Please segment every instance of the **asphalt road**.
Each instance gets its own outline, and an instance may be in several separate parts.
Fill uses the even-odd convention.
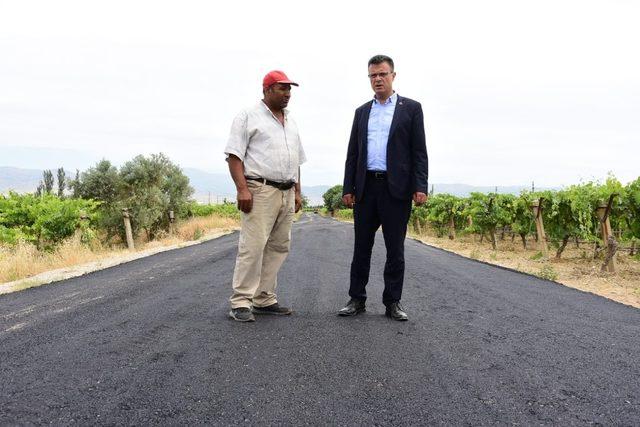
[[[381,234],[375,244],[367,313],[354,318],[340,318],[334,314],[347,300],[348,275],[352,246],[352,225],[310,215],[294,226],[292,251],[279,275],[279,300],[295,308],[292,317],[259,317],[255,323],[241,324],[227,318],[230,286],[237,241],[237,233],[192,247],[166,252],[85,276],[0,297],[0,424],[103,424],[384,425],[595,424],[640,425],[640,310],[516,272],[479,263],[409,240],[406,245],[406,277],[403,302],[411,321],[399,323],[385,318],[381,302],[384,249]]]

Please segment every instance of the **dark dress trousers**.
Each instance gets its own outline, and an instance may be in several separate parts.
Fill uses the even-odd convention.
[[[404,275],[404,241],[411,210],[412,195],[416,192],[427,193],[428,183],[428,161],[425,138],[423,112],[420,104],[414,100],[398,96],[388,138],[386,158],[387,169],[386,174],[376,173],[367,170],[367,144],[369,116],[373,101],[366,102],[356,110],[350,137],[345,167],[343,194],[354,194],[356,202],[354,208],[354,223],[355,237],[354,252],[351,268],[349,296],[356,299],[366,300],[366,287],[369,277],[371,254],[376,231],[382,224],[382,228],[387,254],[384,272],[384,281],[383,304],[388,305],[401,299]]]

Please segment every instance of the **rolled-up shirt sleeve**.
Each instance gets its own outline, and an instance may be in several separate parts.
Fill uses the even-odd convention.
[[[233,121],[228,141],[224,152],[228,161],[229,155],[235,155],[242,161],[244,161],[249,141],[247,126],[248,115],[246,111],[242,111],[237,115]]]

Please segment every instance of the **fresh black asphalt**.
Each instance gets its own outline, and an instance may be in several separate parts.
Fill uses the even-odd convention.
[[[292,250],[279,275],[279,300],[295,309],[291,317],[259,317],[255,323],[236,323],[227,317],[230,286],[238,237],[237,233],[191,247],[162,253],[67,281],[0,296],[0,424],[96,425],[150,424],[277,425],[540,425],[640,425],[640,310],[543,280],[470,260],[408,239],[406,246],[406,275],[403,303],[411,321],[399,323],[385,318],[381,302],[384,247],[381,234],[376,240],[366,314],[344,319],[334,314],[346,302],[353,233],[351,225],[308,214],[294,226]]]

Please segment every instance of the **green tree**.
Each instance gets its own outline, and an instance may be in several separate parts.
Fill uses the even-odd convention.
[[[188,207],[189,198],[193,192],[188,179],[182,172],[180,168],[172,163],[164,154],[160,153],[147,157],[140,155],[123,165],[119,173],[121,188],[119,193],[118,208],[128,208],[132,218],[131,222],[134,235],[144,230],[148,239],[154,238],[160,230],[169,230],[168,210],[173,210],[176,216],[186,215]]]
[[[188,177],[184,175],[180,167],[172,163],[163,153],[157,156],[156,161],[162,164],[165,170],[162,179],[162,192],[168,196],[168,210],[172,210],[177,218],[183,218],[187,216],[188,204],[190,198],[194,191],[190,186]],[[168,227],[168,217],[165,216],[165,220],[164,227]]]
[[[54,179],[53,174],[51,170],[44,170],[43,173],[43,187],[44,193],[49,194],[51,194],[53,190],[54,184]]]
[[[141,155],[124,164],[119,170],[105,158],[86,171],[76,175],[76,179],[70,184],[76,197],[101,201],[101,226],[107,233],[107,238],[117,235],[124,239],[124,228],[121,209],[127,208],[131,216],[132,231],[137,235],[144,230],[148,239],[153,239],[160,230],[169,231],[169,211],[173,210],[175,218],[183,218],[189,215],[188,202],[193,190],[189,185],[189,181],[180,168],[169,160],[163,153],[146,157]]]
[[[38,185],[34,194],[37,197],[41,197],[44,193],[44,184],[42,180],[40,180]]]
[[[348,207],[343,203],[342,199],[343,185],[335,185],[326,191],[323,195],[324,206],[327,210],[333,214],[334,211],[338,209],[345,209]]]
[[[74,194],[78,197],[86,199],[92,199],[102,201],[106,205],[112,204],[116,202],[121,184],[121,180],[116,167],[111,164],[108,160],[104,159],[97,163],[94,167],[89,168],[86,172],[82,172],[78,178],[78,173],[72,185]]]
[[[81,184],[80,172],[77,168],[76,170],[76,174],[74,179],[68,181],[67,183],[67,187],[71,192],[72,193],[71,197],[74,198],[79,198],[80,196],[80,182]]]
[[[57,171],[57,185],[58,189],[57,194],[59,198],[63,198],[64,196],[64,190],[66,187],[66,174],[64,170],[64,168],[58,168]]]

